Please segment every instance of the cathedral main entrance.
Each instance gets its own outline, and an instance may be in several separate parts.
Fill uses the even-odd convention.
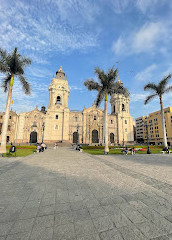
[[[79,144],[79,133],[78,132],[74,132],[73,135],[73,143],[77,144],[78,142]]]
[[[99,143],[98,135],[98,131],[97,130],[93,130],[92,133],[92,143]]]
[[[114,143],[114,133],[110,133],[110,143]]]
[[[33,132],[35,131],[31,132],[30,137],[30,143],[37,143],[37,132]]]

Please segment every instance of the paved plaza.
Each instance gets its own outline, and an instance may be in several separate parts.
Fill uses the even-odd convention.
[[[24,158],[0,158],[0,240],[139,240],[153,239],[160,240],[172,239],[172,155],[144,155],[126,156],[120,155],[98,156],[94,156],[79,152],[71,148],[58,148],[57,150],[49,149],[43,153],[36,153]]]

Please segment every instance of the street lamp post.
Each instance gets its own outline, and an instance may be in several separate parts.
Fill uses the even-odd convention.
[[[79,135],[78,130],[79,132],[79,125],[77,125],[77,146],[79,142]]]
[[[123,113],[125,110],[126,109],[122,108],[122,115],[121,120],[122,118],[122,122],[123,136],[123,147],[124,145],[124,122],[123,124],[124,118]]]
[[[44,133],[45,125],[43,121],[42,128],[42,142],[43,144],[44,137]]]
[[[151,125],[148,125],[148,119],[144,125],[146,126],[147,142],[147,146],[148,150],[147,148],[147,154],[151,154],[149,143],[149,138],[148,127]]]

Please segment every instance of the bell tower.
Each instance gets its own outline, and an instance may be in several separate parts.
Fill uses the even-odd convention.
[[[129,103],[130,99],[122,94],[113,94],[111,97],[110,101],[111,105],[111,114],[116,116],[117,130],[117,143],[120,144],[124,145],[130,143],[134,141],[133,134],[133,120],[129,112]],[[120,85],[124,85],[123,84],[119,78],[117,81]]]
[[[65,80],[65,74],[61,66],[60,66],[59,70],[57,70],[55,78],[53,75],[49,89],[49,104],[48,108],[51,109],[56,109],[60,107],[61,108],[68,108],[68,104],[69,92],[70,94],[67,78]]]
[[[68,107],[68,100],[70,91],[69,88],[67,78],[65,78],[65,73],[62,68],[61,65],[60,67],[56,72],[56,76],[52,78],[49,89],[49,102],[48,109],[46,114],[45,131],[45,141],[49,142],[64,141],[69,141],[69,115],[70,111]]]
[[[130,101],[129,97],[125,97],[124,95],[120,94],[113,94],[111,97],[110,104],[111,102],[111,114],[121,114],[126,115],[124,114],[129,114],[129,99]],[[123,85],[123,84],[119,78],[117,81],[117,82],[122,85]]]

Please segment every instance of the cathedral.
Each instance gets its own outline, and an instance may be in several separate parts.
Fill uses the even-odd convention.
[[[42,142],[49,143],[61,142],[72,143],[81,143],[93,145],[104,144],[104,111],[93,104],[90,108],[85,108],[81,111],[73,111],[68,108],[68,101],[70,92],[68,82],[62,67],[56,72],[56,76],[52,78],[49,88],[49,103],[47,111],[43,106],[40,111],[37,107],[33,111],[18,114],[12,111],[10,113],[7,135],[7,141],[17,144]],[[110,99],[111,109],[111,114],[108,115],[108,138],[109,144],[126,144],[133,143],[134,139],[133,126],[133,120],[129,112],[129,98],[119,94],[113,94]],[[2,128],[4,113],[0,113],[0,135]],[[119,79],[120,84],[124,84]],[[0,139],[1,141],[1,134]]]

